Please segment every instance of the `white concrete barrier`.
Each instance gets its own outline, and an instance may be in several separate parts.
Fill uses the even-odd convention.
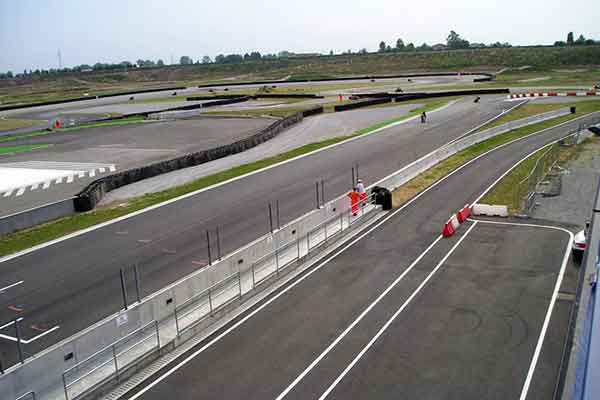
[[[508,209],[506,205],[497,205],[477,204],[473,204],[472,211],[473,215],[480,216],[491,216],[508,217]]]

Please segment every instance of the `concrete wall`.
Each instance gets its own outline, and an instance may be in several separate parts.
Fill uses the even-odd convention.
[[[4,235],[44,223],[56,219],[75,214],[73,198],[69,198],[67,199],[45,205],[32,209],[0,218],[0,235]]]

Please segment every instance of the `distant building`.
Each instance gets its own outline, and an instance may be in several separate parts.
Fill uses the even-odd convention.
[[[448,49],[446,45],[440,43],[432,46],[432,50],[435,51],[441,51],[446,50]]]
[[[81,72],[91,72],[94,70],[91,68],[84,68],[79,71]]]

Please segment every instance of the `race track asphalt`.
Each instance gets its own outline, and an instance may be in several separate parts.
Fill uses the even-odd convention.
[[[352,166],[358,164],[361,177],[368,183],[376,181],[496,115],[506,106],[501,102],[491,99],[481,104],[463,101],[430,116],[430,122],[423,125],[414,121],[345,143],[338,146],[203,192],[139,215],[2,262],[0,270],[0,281],[9,284],[22,279],[25,283],[0,295],[3,305],[19,304],[25,310],[24,338],[35,334],[28,328],[32,324],[60,325],[61,329],[31,345],[26,351],[33,353],[86,327],[121,308],[119,269],[138,263],[142,277],[144,296],[199,268],[198,262],[207,261],[205,232],[220,227],[223,254],[229,252],[267,232],[267,203],[279,200],[282,224],[310,211],[314,204],[314,185],[317,180],[324,180],[327,200],[341,195],[350,188]],[[13,359],[15,347],[3,342],[0,348],[7,358]],[[0,312],[0,321],[15,318],[15,313],[4,306]]]
[[[328,399],[494,399],[519,398],[536,347],[569,241],[568,233],[557,230],[517,226],[498,226],[469,222],[462,225],[454,237],[441,240],[427,250],[440,235],[441,227],[451,213],[471,202],[519,159],[545,144],[558,138],[578,121],[522,140],[494,151],[461,169],[394,214],[377,229],[369,233],[339,255],[333,256],[302,275],[302,281],[202,352],[196,353],[206,343],[201,343],[150,377],[129,394],[130,399],[152,400],[170,397],[185,399],[243,398],[248,399],[317,399],[331,387]],[[565,307],[552,314],[550,327],[528,393],[528,399],[547,399],[552,395],[568,321]],[[405,272],[405,276],[348,331],[349,325]],[[402,310],[370,348],[366,347],[404,303]],[[577,271],[568,269],[563,286],[571,290]],[[177,370],[170,370],[193,353],[197,355]],[[348,365],[353,365],[345,375],[341,375]]]
[[[273,120],[264,118],[196,118],[190,119],[85,129],[69,132],[63,132],[18,140],[0,144],[0,149],[5,146],[32,145],[51,145],[42,149],[0,156],[0,167],[10,167],[10,164],[33,161],[51,164],[56,162],[69,163],[95,163],[114,164],[118,171],[138,167],[235,142],[252,135],[273,122]],[[21,196],[0,197],[0,216],[10,214],[73,196],[95,179],[86,177],[58,187],[52,186],[46,190],[27,191]]]

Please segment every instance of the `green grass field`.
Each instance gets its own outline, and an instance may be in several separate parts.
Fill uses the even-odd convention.
[[[30,145],[12,146],[0,147],[0,155],[2,155],[18,153],[40,149],[49,147],[51,145],[44,144],[40,144],[38,145]]]

